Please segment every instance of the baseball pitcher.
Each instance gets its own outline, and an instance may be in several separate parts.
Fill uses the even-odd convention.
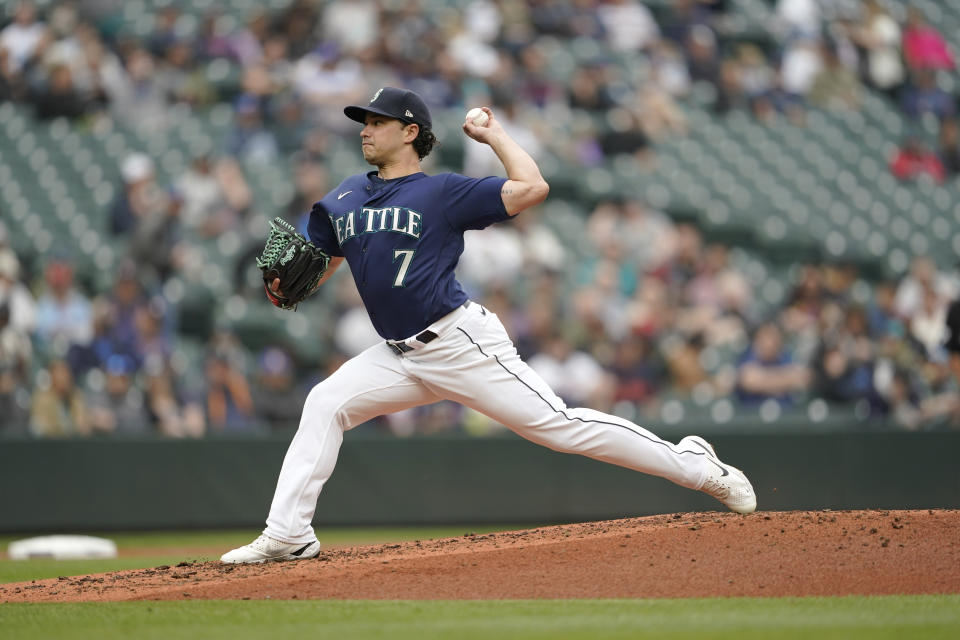
[[[277,306],[292,308],[329,278],[346,260],[374,326],[384,340],[359,354],[310,391],[305,401],[299,428],[286,454],[263,534],[250,544],[222,555],[226,564],[315,557],[321,549],[311,524],[320,492],[333,472],[345,431],[379,415],[447,399],[469,406],[534,442],[562,452],[575,453],[667,479],[683,487],[706,492],[737,513],[751,513],[757,508],[754,490],[743,472],[720,461],[710,444],[698,436],[688,436],[675,445],[625,419],[586,408],[569,408],[520,357],[497,315],[467,297],[453,274],[464,245],[463,232],[503,222],[546,199],[549,188],[532,158],[506,134],[490,109],[470,113],[462,129],[475,142],[489,145],[503,164],[507,177],[475,179],[452,173],[426,176],[419,164],[435,144],[429,111],[418,94],[384,86],[366,106],[347,106],[344,115],[360,124],[361,154],[377,170],[349,177],[313,206],[308,225],[308,239],[276,223],[258,264],[263,271],[267,297]]]

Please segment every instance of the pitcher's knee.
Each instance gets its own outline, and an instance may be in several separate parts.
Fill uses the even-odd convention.
[[[308,418],[310,423],[329,424],[334,424],[344,431],[348,429],[349,425],[342,407],[342,401],[338,397],[335,390],[321,382],[313,387],[308,394],[304,403],[303,414],[304,418]],[[306,421],[302,419],[301,424]]]

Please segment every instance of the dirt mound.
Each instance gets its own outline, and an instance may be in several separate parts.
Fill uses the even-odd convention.
[[[728,513],[690,513],[570,525],[445,539],[327,550],[316,559],[249,566],[230,566],[212,562],[0,585],[0,601],[100,601],[174,599],[304,599],[308,598],[383,599],[600,598],[947,593],[960,592],[960,511],[955,510],[907,511],[766,512],[744,516]]]

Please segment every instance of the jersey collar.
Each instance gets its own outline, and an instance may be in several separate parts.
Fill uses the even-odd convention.
[[[408,179],[414,180],[426,177],[426,174],[421,171],[391,179],[383,179],[377,176],[377,171],[374,170],[367,173],[366,175],[369,181],[375,184],[391,184]]]

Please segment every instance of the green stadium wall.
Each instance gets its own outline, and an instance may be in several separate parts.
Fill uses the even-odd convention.
[[[682,489],[666,481],[576,456],[557,453],[512,436],[480,439],[454,437],[397,439],[347,435],[335,473],[319,499],[315,525],[352,525],[454,523],[539,523],[580,521],[664,513],[718,509],[719,505],[703,494]],[[215,438],[196,441],[165,440],[0,441],[0,532],[38,532],[230,527],[260,527],[265,517],[289,437]],[[888,433],[731,434],[710,436],[722,458],[748,471],[757,491],[760,509],[960,508],[960,432]]]

